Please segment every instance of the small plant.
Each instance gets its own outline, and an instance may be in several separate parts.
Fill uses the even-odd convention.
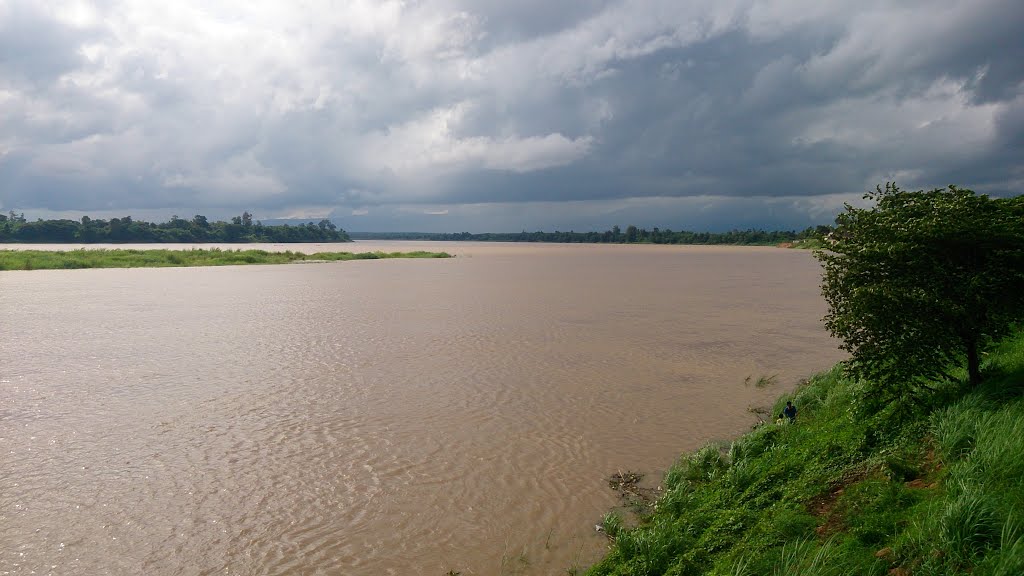
[[[601,525],[607,537],[614,540],[622,531],[623,527],[623,522],[621,517],[615,512],[609,512],[604,517]]]
[[[713,445],[707,445],[686,460],[683,466],[683,478],[691,482],[703,482],[712,480],[725,470],[727,465],[718,447]]]
[[[525,548],[520,551],[518,555],[514,556],[510,556],[508,548],[508,544],[506,541],[506,547],[501,557],[501,565],[499,570],[499,574],[516,574],[520,573],[530,565],[530,561],[527,555]]]

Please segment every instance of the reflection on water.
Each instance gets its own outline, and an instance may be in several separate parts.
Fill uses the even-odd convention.
[[[606,544],[592,527],[616,501],[604,479],[615,470],[640,469],[659,475],[682,451],[743,431],[752,421],[745,408],[779,393],[743,387],[744,376],[777,374],[786,385],[841,358],[818,321],[825,308],[818,294],[818,268],[808,252],[763,248],[725,248],[360,242],[353,245],[302,246],[302,251],[447,249],[459,258],[246,267],[0,272],[3,343],[0,374],[0,574],[445,574],[551,574],[594,561]]]

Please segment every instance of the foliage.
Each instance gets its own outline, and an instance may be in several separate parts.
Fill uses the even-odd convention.
[[[860,417],[850,404],[862,392],[862,384],[837,369],[816,376],[776,402],[776,411],[790,399],[801,409],[797,424],[762,424],[734,441],[727,451],[711,445],[685,456],[666,475],[654,512],[633,529],[619,526],[607,556],[587,572],[590,576],[827,574],[883,576],[888,573],[923,575],[1007,575],[1024,573],[1024,414],[1024,335],[1023,331],[1001,342],[987,358],[987,381],[976,387],[964,380],[923,396],[900,420],[887,412],[868,418]]]
[[[995,199],[953,186],[929,191],[906,192],[891,183],[864,197],[876,203],[868,209],[849,207],[836,218],[836,230],[829,236],[827,249],[815,253],[824,266],[823,293],[830,307],[825,324],[852,355],[849,365],[853,373],[869,381],[876,392],[898,396],[913,394],[917,388],[949,377],[948,367],[966,362],[971,383],[981,382],[980,353],[986,344],[1008,333],[1024,311],[1024,204],[1020,199]]]
[[[266,242],[292,243],[299,242],[346,242],[351,240],[348,234],[326,218],[315,224],[311,222],[296,226],[287,225],[271,226],[253,221],[252,215],[247,212],[233,218],[231,222],[209,222],[205,216],[196,215],[189,221],[173,216],[170,221],[158,224],[133,219],[129,216],[107,220],[95,219],[85,216],[79,221],[65,219],[28,221],[21,215],[15,215],[12,210],[8,215],[0,215],[0,243],[233,243]]]
[[[237,265],[248,264],[276,264],[296,262],[357,260],[395,258],[449,258],[450,254],[419,251],[404,253],[369,252],[365,253],[325,252],[310,254],[289,251],[281,252],[271,252],[260,250],[223,250],[215,248],[209,250],[199,249],[174,251],[158,249],[146,250],[104,250],[82,249],[70,251],[0,250],[0,270],[72,269],[87,268],[116,268]]]
[[[831,227],[821,226],[798,231],[734,230],[720,233],[708,232],[676,231],[655,227],[650,230],[629,225],[624,233],[617,225],[610,230],[587,232],[562,231],[548,232],[488,233],[472,234],[467,232],[453,233],[377,232],[354,232],[350,235],[355,239],[380,240],[476,241],[526,242],[577,243],[639,243],[662,244],[730,245],[773,245],[787,243],[808,243],[807,247],[815,245],[819,238],[830,231]]]
[[[185,243],[208,242],[230,243],[249,242],[344,242],[352,239],[393,240],[537,242],[572,243],[641,243],[664,244],[759,245],[791,244],[795,247],[808,248],[819,247],[822,237],[832,229],[828,226],[817,226],[798,231],[734,230],[720,233],[710,232],[676,231],[655,227],[650,230],[629,225],[624,232],[617,226],[602,232],[569,232],[467,233],[365,232],[348,234],[326,219],[315,224],[311,222],[296,226],[286,224],[277,226],[264,225],[247,212],[232,218],[230,222],[209,222],[205,216],[197,215],[188,220],[173,216],[170,221],[158,224],[135,220],[129,217],[100,220],[85,216],[80,220],[38,220],[32,223],[12,211],[7,215],[0,214],[0,243]]]

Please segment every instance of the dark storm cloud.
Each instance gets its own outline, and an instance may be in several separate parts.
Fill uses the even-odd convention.
[[[550,35],[566,29],[571,29],[580,22],[596,15],[613,2],[609,0],[596,1],[590,0],[563,0],[559,2],[551,2],[547,0],[521,0],[517,2],[510,2],[502,0],[469,0],[456,3],[457,9],[476,15],[480,20],[484,33],[481,44],[485,49]]]
[[[1024,192],[1024,40],[1024,12],[1011,0],[884,3],[608,1],[530,2],[315,3],[307,10],[229,2],[165,6],[131,1],[106,5],[5,3],[0,14],[0,208],[42,212],[132,210],[229,215],[248,209],[264,217],[333,214],[361,229],[478,229],[481,222],[508,230],[533,227],[605,228],[615,223],[716,229],[754,225],[790,227],[829,220],[841,203],[890,178],[909,188],[960,184],[1000,195]]]
[[[55,20],[35,3],[12,2],[0,7],[0,88],[13,85],[29,89],[39,89],[48,85],[65,73],[83,64],[83,58],[78,52],[78,46],[92,36],[91,30],[72,27]]]

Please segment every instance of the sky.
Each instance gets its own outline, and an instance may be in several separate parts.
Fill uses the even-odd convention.
[[[157,221],[200,214],[223,220],[247,210],[259,219],[328,217],[349,231],[437,231],[604,230],[616,225],[716,231],[737,228],[795,229],[831,222],[844,205],[889,180],[909,190],[955,184],[999,197],[1024,193],[1024,10],[1019,0],[828,1],[812,0],[495,0],[347,1],[181,0],[158,2],[0,0],[0,208],[40,218],[129,216]]]

